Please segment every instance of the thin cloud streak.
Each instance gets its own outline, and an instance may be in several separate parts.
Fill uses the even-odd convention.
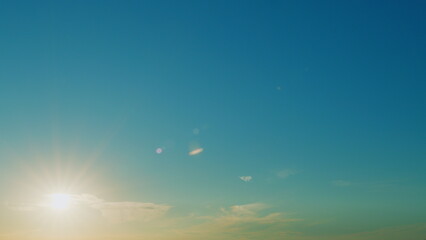
[[[345,187],[352,186],[353,184],[352,182],[343,180],[336,180],[331,182],[332,184],[333,185],[339,187]]]
[[[188,154],[191,156],[197,155],[203,152],[205,150],[202,148],[197,148],[197,149],[190,151]]]
[[[110,202],[90,194],[70,194],[71,202],[72,207],[78,209],[91,209],[97,211],[108,221],[112,223],[116,223],[134,221],[149,221],[163,216],[172,206],[152,203],[123,201],[124,202]],[[49,204],[43,202],[35,203],[18,203],[10,204],[8,203],[4,204],[9,210],[24,212],[31,212],[42,211],[49,207]]]
[[[292,169],[285,169],[283,170],[282,170],[277,173],[277,177],[283,179],[287,178],[300,172]]]

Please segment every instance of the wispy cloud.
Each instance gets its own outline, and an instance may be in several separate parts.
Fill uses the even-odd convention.
[[[6,207],[6,208],[10,210],[17,211],[28,212],[36,210],[39,206],[38,204],[28,203],[12,203],[6,202],[2,204]]]
[[[210,240],[217,239],[229,240],[234,239],[271,239],[275,240],[282,239],[290,233],[284,228],[291,222],[300,221],[300,219],[294,219],[285,217],[283,213],[279,212],[265,213],[264,211],[269,208],[266,204],[260,203],[250,203],[252,204],[236,205],[226,208],[222,208],[220,214],[216,216],[204,217],[205,221],[204,223],[180,230],[178,239],[206,239]]]
[[[420,224],[409,225],[401,226],[396,226],[384,228],[376,229],[376,230],[354,233],[337,235],[319,236],[310,236],[302,234],[296,240],[361,240],[380,240],[384,239],[389,240],[414,239],[423,239],[426,234],[426,224],[422,223]]]
[[[407,187],[408,186],[403,184],[399,181],[391,180],[369,181],[351,181],[339,179],[330,182],[332,186],[339,187],[357,187],[355,188],[371,191],[394,191],[399,189],[400,190]]]
[[[277,176],[277,177],[282,179],[287,178],[300,172],[292,169],[284,169],[280,171],[276,174]]]
[[[148,221],[163,216],[172,206],[152,203],[123,201],[124,202],[115,202],[107,201],[91,194],[70,194],[71,199],[70,203],[74,209],[91,209],[97,211],[108,221],[114,223],[134,221]],[[28,202],[24,203],[5,204],[8,209],[18,211],[37,211],[49,208],[49,204],[46,202],[39,202],[31,203]]]
[[[234,214],[240,216],[245,216],[254,215],[258,212],[268,207],[265,204],[261,203],[251,203],[253,204],[237,205],[231,206],[229,211],[227,211],[224,209],[222,209],[222,212]]]
[[[85,194],[80,195],[74,195],[75,200],[78,204],[82,204],[88,206],[101,212],[104,217],[111,222],[122,222],[133,221],[137,220],[148,221],[160,217],[166,213],[172,206],[151,203],[139,202],[132,202],[128,201],[120,202],[112,202],[106,201],[97,197],[93,195]]]
[[[301,221],[298,219],[288,219],[284,217],[282,213],[278,212],[271,213],[267,214],[262,214],[262,211],[268,208],[266,205],[258,203],[254,203],[256,204],[238,205],[232,206],[228,209],[222,209],[222,215],[214,219],[215,222],[225,226],[238,225],[246,223],[261,224],[272,224],[285,222],[296,221]]]
[[[97,209],[101,212],[104,217],[111,222],[125,222],[138,220],[145,221],[149,221],[160,217],[164,215],[170,208],[170,206],[164,205],[160,205],[151,203],[133,202],[110,202],[101,204]]]
[[[247,182],[248,182],[252,180],[252,176],[241,176],[239,177],[242,181]]]

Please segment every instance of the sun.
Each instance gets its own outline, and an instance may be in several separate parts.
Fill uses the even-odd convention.
[[[62,193],[56,193],[48,195],[49,199],[49,204],[48,204],[51,209],[61,211],[67,210],[70,208],[71,204],[71,195]]]

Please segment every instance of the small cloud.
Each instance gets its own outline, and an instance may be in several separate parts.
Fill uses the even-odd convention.
[[[161,154],[163,152],[163,148],[157,148],[156,151],[157,154]]]
[[[198,148],[196,149],[195,149],[189,152],[188,154],[191,156],[197,155],[204,151],[204,149],[202,148]]]
[[[340,187],[344,187],[353,185],[353,183],[348,181],[340,180],[334,180],[336,181],[332,181],[332,185]]]
[[[247,182],[248,182],[252,180],[252,176],[241,176],[239,177],[242,181]]]
[[[298,171],[291,169],[285,169],[283,170],[278,172],[277,175],[278,178],[283,178],[281,179],[288,178],[290,176],[294,175],[298,173]]]

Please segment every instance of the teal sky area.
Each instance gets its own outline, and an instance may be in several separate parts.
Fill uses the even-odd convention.
[[[292,239],[297,240],[358,239],[362,231],[362,239],[379,239],[376,231],[398,237],[392,231],[403,232],[409,236],[426,238],[426,13],[426,2],[419,1],[0,1],[0,192],[0,224],[0,239],[36,228],[18,209],[36,208],[25,204],[52,192],[65,191],[78,199],[85,194],[116,203],[151,203],[169,207],[161,208],[163,225],[153,222],[153,229],[177,229],[178,234],[149,239],[189,239],[187,232],[201,234],[206,227],[212,239]],[[133,239],[122,231],[139,236],[139,218],[133,217],[110,228],[117,240]],[[220,237],[223,225],[233,229],[232,234]],[[91,233],[91,239],[107,239],[105,234]],[[245,225],[234,232],[233,224],[237,223]],[[99,206],[101,216],[110,216]]]

